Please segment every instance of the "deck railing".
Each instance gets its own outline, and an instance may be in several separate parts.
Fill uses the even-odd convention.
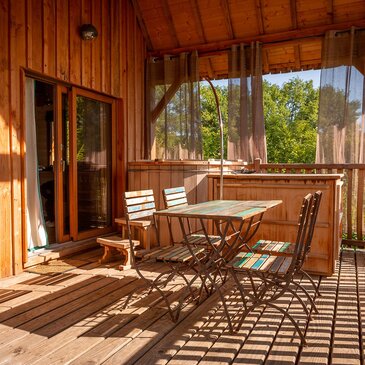
[[[364,216],[365,206],[364,194],[365,188],[365,164],[293,164],[288,163],[276,164],[270,163],[262,164],[258,158],[255,163],[247,166],[248,169],[253,169],[257,172],[270,173],[294,173],[298,174],[303,173],[317,174],[318,173],[323,174],[340,173],[344,174],[343,197],[343,209],[344,213],[342,222],[343,224],[343,237],[342,244],[355,245],[365,247],[365,214]]]
[[[252,164],[245,164],[238,162],[227,162],[225,170],[238,170],[243,167],[257,172],[270,173],[310,173],[314,174],[339,173],[344,173],[344,183],[342,192],[343,200],[343,244],[354,246],[365,247],[365,202],[364,198],[365,188],[365,164],[291,164],[287,163],[273,164],[262,164],[259,159]],[[135,161],[128,164],[128,189],[133,190],[148,188],[153,188],[157,197],[157,202],[163,198],[159,197],[161,188],[183,185],[187,188],[189,201],[192,203],[206,200],[208,196],[206,177],[208,173],[219,171],[218,162],[198,161]]]

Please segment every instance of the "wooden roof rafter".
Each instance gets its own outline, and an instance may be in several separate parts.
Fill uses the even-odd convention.
[[[176,47],[180,47],[180,43],[178,37],[175,25],[174,24],[170,9],[168,2],[168,0],[161,0],[163,12],[167,22],[169,30],[170,30],[172,36]]]
[[[327,7],[328,23],[332,24],[333,22],[334,24],[334,7],[333,0],[327,0]]]
[[[279,43],[287,41],[295,40],[314,37],[323,36],[325,32],[333,29],[344,30],[351,28],[352,26],[361,28],[365,28],[365,19],[343,22],[341,23],[324,25],[305,28],[268,34],[264,34],[255,36],[250,36],[222,41],[216,42],[211,42],[204,44],[198,44],[170,49],[163,49],[150,52],[150,55],[158,57],[167,54],[178,54],[184,52],[189,52],[196,50],[201,53],[224,50],[236,44],[243,43],[249,43],[253,41],[258,41],[264,43]]]
[[[297,13],[297,9],[296,0],[290,0],[291,18],[292,25],[292,29],[296,29],[298,28]]]
[[[233,38],[235,38],[235,36],[232,24],[230,12],[229,7],[227,0],[221,0],[220,2],[223,12],[225,24],[227,29],[228,37],[232,39]]]
[[[263,17],[261,0],[255,0],[256,10],[257,15],[257,19],[259,31],[260,34],[264,34],[265,32],[264,21]]]
[[[202,42],[206,43],[207,41],[203,25],[202,23],[200,10],[198,4],[199,3],[194,0],[190,0],[191,7],[193,12],[194,20],[196,24],[197,28],[197,32],[199,36],[199,37],[202,41]]]
[[[137,0],[131,0],[132,4],[133,7],[136,14],[137,19],[144,38],[146,42],[147,48],[148,50],[152,50],[153,49],[153,45],[146,26],[142,16],[141,10],[140,8]]]

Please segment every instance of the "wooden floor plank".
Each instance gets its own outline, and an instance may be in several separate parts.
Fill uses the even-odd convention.
[[[249,315],[238,333],[230,334],[218,295],[213,295],[197,307],[194,303],[187,304],[178,323],[172,323],[158,293],[147,294],[142,289],[132,300],[128,308],[122,309],[126,296],[139,282],[134,270],[124,272],[117,270],[118,262],[107,265],[97,264],[98,250],[76,255],[72,260],[86,261],[85,265],[59,275],[50,276],[34,274],[21,276],[0,284],[0,300],[4,300],[0,307],[0,364],[85,364],[159,364],[230,364],[235,363],[264,364],[361,364],[364,358],[365,308],[365,250],[344,251],[340,268],[332,277],[323,278],[319,287],[323,295],[316,300],[320,314],[314,316],[307,329],[306,336],[309,346],[300,350],[298,337],[290,323],[275,312],[259,309]],[[230,281],[225,289],[232,313],[238,310],[236,294]],[[163,263],[147,265],[145,272],[152,278],[157,276],[165,267]],[[290,311],[296,319],[303,315],[297,301],[292,301]],[[180,289],[184,284],[180,280],[173,284],[172,297],[177,300],[181,294]],[[289,298],[282,301],[282,305],[287,306],[290,302]],[[312,290],[306,279],[304,285]],[[22,290],[31,291],[23,295]]]
[[[356,269],[353,251],[344,251],[342,255],[340,277],[340,283],[338,291],[337,304],[334,331],[334,336],[332,348],[331,361],[332,364],[360,364],[359,331],[359,322],[357,296],[356,279]]]
[[[316,301],[317,306],[319,313],[313,316],[312,320],[309,324],[306,334],[306,338],[308,342],[308,346],[302,349],[300,356],[300,364],[308,365],[313,364],[328,364],[330,353],[331,337],[334,317],[336,304],[337,291],[339,276],[339,268],[337,267],[334,275],[330,277],[323,277],[321,281],[320,288],[321,296]]]
[[[301,343],[298,334],[294,332],[293,326],[289,319],[285,318],[281,324],[269,353],[265,361],[265,364],[272,365],[276,364],[295,365],[300,348]],[[308,324],[307,319],[302,307],[296,298],[293,300],[290,306],[290,312],[294,318],[299,320],[304,333]],[[307,278],[303,277],[300,283],[303,287],[312,296],[314,296],[314,289]],[[299,288],[298,292],[307,305],[308,310],[312,310],[310,303],[303,294]]]
[[[251,364],[263,364],[268,356],[270,349],[284,319],[282,314],[275,310],[270,308],[266,308],[241,348],[234,360],[233,364],[241,363],[245,361],[249,362]],[[285,310],[288,310],[294,316],[296,320],[305,320],[305,313],[302,311],[292,313],[291,306],[293,299],[292,294],[287,293],[276,301],[277,305]],[[298,336],[293,327],[292,328],[291,337]],[[302,324],[301,328],[303,328],[304,322]]]
[[[87,332],[83,333],[79,333],[77,337],[70,340],[69,338],[61,344],[57,350],[40,357],[36,364],[64,364],[74,361],[78,364],[96,360],[97,345],[104,342],[106,338],[114,339],[122,331],[127,327],[135,329],[148,324],[145,315],[143,318],[143,313],[148,312],[150,316],[155,309],[156,305],[161,301],[161,296],[157,293],[153,293],[142,299],[138,299],[132,302],[132,306],[122,310],[126,297],[117,303],[114,303],[112,307],[104,309],[101,314],[104,318],[103,322],[98,319],[98,324],[94,321],[90,324]],[[88,355],[82,356],[91,350],[93,354],[92,360],[85,360]],[[174,293],[175,287],[171,286],[171,293]],[[102,362],[99,358],[98,363]],[[180,285],[177,289],[182,288]],[[162,312],[166,313],[166,309]]]
[[[221,303],[217,299],[215,295],[209,298],[201,305],[197,308],[183,321],[178,324],[168,336],[166,336],[161,340],[136,362],[139,364],[166,364],[199,330],[205,323],[208,318],[214,314],[221,307]],[[223,295],[231,290],[231,286],[226,285],[222,291]]]
[[[356,253],[357,280],[358,290],[358,305],[359,309],[360,331],[361,331],[360,338],[360,347],[362,355],[361,360],[364,364],[365,360],[365,250],[357,250]]]

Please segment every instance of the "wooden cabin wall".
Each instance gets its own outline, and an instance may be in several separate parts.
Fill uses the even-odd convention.
[[[125,179],[122,161],[139,159],[143,157],[143,129],[144,62],[146,51],[144,39],[139,29],[132,5],[128,0],[0,0],[0,185],[0,220],[1,224],[0,243],[0,277],[8,276],[22,271],[24,258],[23,227],[25,215],[22,198],[23,159],[22,142],[23,106],[22,69],[27,69],[80,86],[92,89],[122,99],[118,109],[118,150],[117,157],[119,164],[117,180],[119,192]],[[100,32],[98,38],[92,41],[82,41],[78,31],[79,25],[92,22]]]

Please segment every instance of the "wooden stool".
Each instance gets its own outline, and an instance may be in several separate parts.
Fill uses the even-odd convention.
[[[124,258],[121,265],[119,267],[120,270],[127,270],[131,268],[131,260],[130,243],[128,239],[124,239],[120,236],[114,235],[115,236],[101,237],[97,238],[97,242],[104,247],[104,253],[102,257],[98,262],[102,264],[112,261],[113,251],[119,251]],[[139,246],[139,241],[133,240],[134,247]]]
[[[134,221],[130,221],[130,225],[134,228],[138,230],[139,234],[139,240],[141,244],[141,246],[147,251],[151,250],[150,249],[150,240],[151,242],[150,235],[150,229],[152,226],[152,222],[149,220],[138,220]],[[126,231],[127,227],[126,220],[125,218],[115,218],[115,222],[122,227],[122,237],[126,237],[128,236]]]

